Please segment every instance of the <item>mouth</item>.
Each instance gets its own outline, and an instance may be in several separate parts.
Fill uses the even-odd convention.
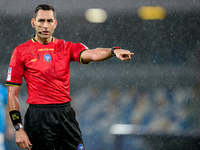
[[[48,35],[49,33],[49,31],[42,31],[43,36],[44,35]]]

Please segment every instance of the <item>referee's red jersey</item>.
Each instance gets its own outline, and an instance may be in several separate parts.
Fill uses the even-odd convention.
[[[8,71],[6,82],[6,85],[21,86],[22,82],[23,75],[27,84],[28,96],[27,103],[32,104],[59,104],[71,101],[70,94],[70,61],[74,61],[81,62],[81,55],[84,50],[89,49],[81,43],[76,43],[68,42],[54,38],[53,38],[51,42],[46,45],[41,44],[34,39],[36,38],[32,38],[32,39],[23,44],[19,45],[13,52],[9,66]]]

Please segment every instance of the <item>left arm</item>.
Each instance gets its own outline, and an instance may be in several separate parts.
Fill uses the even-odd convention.
[[[101,61],[106,60],[114,56],[111,52],[111,48],[97,48],[92,50],[87,50],[83,52],[81,56],[82,62],[83,62],[87,63],[85,62],[96,61]],[[131,55],[134,55],[134,53],[129,52],[131,51],[120,49],[115,49],[114,52],[115,56],[119,59],[123,61],[129,60],[131,59]]]

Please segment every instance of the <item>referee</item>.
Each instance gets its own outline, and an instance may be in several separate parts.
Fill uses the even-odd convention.
[[[74,43],[53,37],[54,30],[57,26],[56,13],[52,6],[45,4],[41,4],[36,7],[34,14],[34,16],[31,21],[32,26],[35,30],[35,36],[27,42],[16,47],[13,52],[10,62],[7,75],[6,84],[8,87],[8,103],[9,113],[15,130],[16,144],[23,149],[34,150],[85,150],[80,129],[75,117],[75,113],[70,104],[71,99],[69,94],[70,90],[69,82],[70,78],[70,70],[69,66],[71,61],[76,61],[83,64],[87,64],[92,61],[99,61],[108,59],[114,56],[123,61],[131,59],[131,55],[134,55],[130,51],[121,49],[119,47],[107,48],[98,48],[91,50],[81,43]],[[24,118],[24,126],[23,128],[18,99],[19,92],[22,81],[22,77],[24,77],[27,85],[28,93],[28,97],[27,102],[29,106]]]

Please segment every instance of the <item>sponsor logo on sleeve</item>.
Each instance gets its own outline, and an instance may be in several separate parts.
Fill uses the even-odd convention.
[[[10,81],[11,81],[11,77],[12,69],[11,67],[8,68],[7,79],[5,80]]]

